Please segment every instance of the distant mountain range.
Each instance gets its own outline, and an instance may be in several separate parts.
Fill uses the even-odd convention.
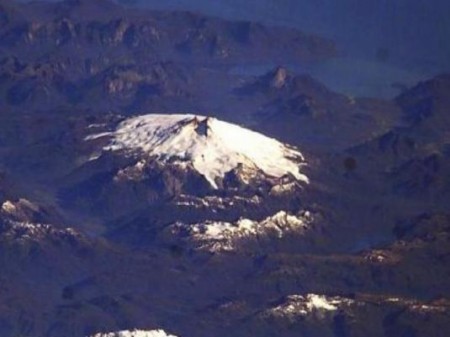
[[[280,2],[269,0],[240,2],[233,0],[229,0],[216,3],[200,0],[193,1],[173,0],[162,3],[154,1],[138,1],[121,1],[125,4],[133,4],[151,8],[170,9],[186,9],[228,18],[239,19],[256,20],[271,24],[280,24],[290,26],[329,37],[337,40],[344,50],[360,57],[375,59],[415,68],[430,68],[434,71],[449,69],[448,57],[450,49],[445,40],[450,31],[450,26],[445,14],[450,11],[450,4],[444,0],[439,0],[428,3],[418,0],[408,1],[404,0],[398,1],[377,1],[373,0],[362,2],[353,0],[335,1],[328,0],[319,2],[310,0],[293,1],[287,0]]]

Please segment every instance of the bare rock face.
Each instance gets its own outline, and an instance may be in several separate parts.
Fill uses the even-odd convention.
[[[288,77],[288,73],[287,69],[281,67],[276,69],[274,75],[271,85],[276,88],[278,89],[284,86]]]

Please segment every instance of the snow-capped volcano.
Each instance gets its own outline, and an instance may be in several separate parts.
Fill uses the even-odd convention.
[[[94,135],[87,138],[92,139],[104,136],[111,136],[111,141],[103,150],[117,151],[122,150],[140,150],[165,162],[190,163],[198,172],[204,176],[213,187],[217,188],[216,178],[223,178],[227,172],[239,167],[252,168],[259,170],[268,176],[278,178],[290,173],[298,180],[308,182],[308,178],[300,172],[300,168],[304,163],[304,157],[300,152],[273,139],[248,129],[209,117],[181,114],[168,115],[150,114],[128,119],[119,124],[114,132]]]

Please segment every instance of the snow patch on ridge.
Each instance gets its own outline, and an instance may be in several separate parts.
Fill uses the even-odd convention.
[[[13,202],[7,200],[2,204],[1,209],[2,212],[10,214],[15,212],[17,208],[16,207]]]
[[[161,330],[153,330],[149,331],[141,330],[124,330],[122,331],[106,333],[98,333],[94,335],[89,336],[92,337],[175,337],[177,336],[167,334],[165,331]]]
[[[4,221],[0,237],[12,239],[17,242],[36,241],[43,240],[50,237],[55,238],[81,238],[81,235],[72,228],[67,228],[61,229],[53,227],[52,225],[27,222],[9,221]]]
[[[308,224],[312,222],[313,218],[310,212],[306,211],[299,215],[293,215],[289,214],[284,211],[279,212],[261,221],[258,221],[242,218],[237,221],[232,223],[228,222],[208,221],[193,224],[177,223],[169,227],[171,235],[176,237],[181,236],[185,236],[190,240],[199,245],[199,249],[207,250],[212,252],[227,251],[233,251],[240,241],[247,239],[253,239],[257,240],[264,237],[274,237],[278,239],[282,238],[287,232],[298,232],[308,228]]]
[[[339,309],[343,305],[350,305],[354,303],[354,301],[350,299],[339,297],[330,297],[322,295],[312,294],[307,294],[305,295],[292,295],[287,297],[285,301],[281,304],[268,310],[264,313],[265,315],[292,318],[299,316],[306,316],[315,313],[324,314],[328,312],[333,312]]]
[[[194,168],[206,178],[213,187],[217,188],[216,178],[224,178],[226,173],[242,164],[247,167],[259,169],[269,176],[279,178],[287,174],[291,174],[298,180],[308,182],[308,178],[300,172],[300,168],[304,163],[304,157],[300,152],[273,139],[253,131],[209,117],[181,114],[167,115],[151,114],[130,118],[120,123],[114,132],[90,135],[86,140],[93,140],[106,135],[112,138],[110,143],[103,149],[107,151],[130,150],[139,150],[162,161],[173,162],[191,162]]]

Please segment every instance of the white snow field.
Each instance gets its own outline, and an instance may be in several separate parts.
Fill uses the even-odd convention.
[[[108,151],[128,150],[133,151],[138,150],[163,161],[191,163],[194,168],[208,180],[212,187],[217,188],[216,178],[224,178],[225,173],[235,168],[240,164],[246,167],[256,168],[262,171],[267,175],[273,177],[281,177],[287,174],[291,174],[298,180],[308,182],[308,178],[300,172],[301,165],[305,165],[303,155],[296,149],[283,144],[276,140],[239,126],[208,117],[186,114],[163,115],[158,113],[129,118],[119,124],[115,131],[90,136],[86,139],[96,139],[100,137],[111,137],[110,143],[102,149]]]

